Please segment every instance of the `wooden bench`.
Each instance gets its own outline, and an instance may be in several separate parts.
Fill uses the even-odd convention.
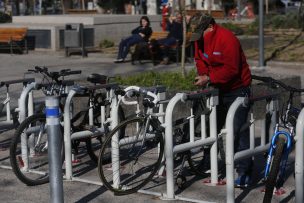
[[[158,64],[156,62],[157,58],[155,52],[154,54],[152,49],[151,51],[151,46],[148,45],[153,43],[150,42],[153,40],[157,40],[165,38],[168,36],[169,32],[165,31],[154,31],[150,37],[149,40],[147,48],[149,49],[150,55],[151,58],[154,65]],[[177,40],[176,44],[169,47],[169,51],[170,55],[174,55],[176,58],[176,63],[178,63],[180,56],[181,45],[178,40]],[[190,46],[191,44],[190,42],[191,32],[187,32],[186,39],[186,48]],[[134,58],[133,56],[134,52],[130,54],[132,54],[132,63],[134,63]],[[163,48],[161,45],[160,48]],[[136,51],[136,46],[135,48]],[[137,46],[139,45],[135,45]]]
[[[7,28],[1,27],[0,30],[0,44],[2,45],[9,45],[9,47],[11,54],[13,53],[13,49],[14,47],[18,48],[22,53],[25,48],[27,54],[28,52],[27,42],[26,38],[27,32],[27,28],[10,28],[12,27]],[[5,46],[3,47],[6,48]]]

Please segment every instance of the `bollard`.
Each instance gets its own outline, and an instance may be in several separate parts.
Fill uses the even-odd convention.
[[[48,151],[49,169],[50,191],[50,202],[55,203],[64,203],[63,192],[63,188],[62,165],[61,155],[62,147],[62,134],[60,129],[59,106],[59,98],[54,96],[46,97],[46,111],[45,109],[46,117],[47,130],[48,142]]]

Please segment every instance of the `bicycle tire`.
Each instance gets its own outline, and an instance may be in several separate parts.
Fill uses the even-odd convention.
[[[276,147],[273,158],[271,163],[269,175],[268,176],[265,183],[265,194],[263,199],[263,203],[270,203],[273,195],[273,191],[277,181],[277,177],[279,172],[280,167],[280,163],[282,158],[285,142],[284,138],[280,137],[279,137],[276,143]]]
[[[96,137],[93,141],[91,138],[87,139],[86,140],[86,149],[89,156],[93,162],[98,163],[98,157],[100,149],[106,138],[105,134],[104,136],[100,136]],[[119,106],[118,111],[118,123],[119,123],[126,119],[125,118],[124,112],[121,106]],[[109,156],[102,157],[106,160],[104,161],[108,161],[112,158]],[[121,131],[119,137],[122,138],[124,137],[124,131]],[[109,113],[110,112],[106,113],[106,118],[110,117]],[[111,105],[107,105],[106,108],[109,108],[110,106]],[[100,112],[99,111],[99,115],[97,114],[96,116],[100,116]]]
[[[135,117],[124,121],[110,132],[100,152],[98,166],[99,176],[105,187],[112,191],[116,195],[125,195],[137,192],[141,188],[143,187],[151,180],[158,170],[160,166],[164,151],[164,147],[163,132],[155,131],[155,125],[153,124],[149,125],[149,135],[154,133],[155,137],[145,140],[136,140],[136,136],[134,143],[124,145],[119,147],[119,156],[117,153],[116,157],[111,154],[112,158],[110,162],[105,162],[103,158],[108,151],[108,147],[112,142],[112,137],[121,130],[125,130],[125,138],[130,137],[131,139],[135,135],[140,133],[143,128],[142,127],[146,125],[145,118],[139,117]],[[120,183],[116,188],[113,183],[113,176],[116,172],[112,168],[112,160],[118,157],[119,159]],[[135,134],[132,132],[133,128],[134,126]],[[148,164],[148,166],[142,167],[144,164]],[[127,168],[131,171],[126,172]]]
[[[19,180],[29,186],[40,185],[49,182],[48,167],[47,139],[47,135],[46,130],[44,127],[46,122],[46,118],[44,114],[36,114],[31,116],[24,120],[16,130],[14,134],[10,148],[10,161],[13,171]],[[28,160],[28,169],[24,169],[25,161],[26,158],[21,154],[21,142],[22,136],[26,136],[28,147],[27,152],[30,156],[27,156]],[[31,133],[27,134],[25,133],[29,128],[30,125],[31,127],[38,126],[39,128],[39,132]],[[42,133],[41,139],[39,144],[36,143],[39,133]],[[31,143],[29,139],[33,139],[32,145],[35,148],[30,148]],[[64,160],[63,146],[62,148],[62,162]]]

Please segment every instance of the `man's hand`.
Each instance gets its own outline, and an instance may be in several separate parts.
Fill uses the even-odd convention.
[[[201,75],[203,76],[199,76],[195,77],[195,80],[194,85],[200,86],[204,86],[202,87],[206,86],[209,81],[209,77],[206,75]]]
[[[143,39],[145,36],[143,33],[139,33],[139,34]]]

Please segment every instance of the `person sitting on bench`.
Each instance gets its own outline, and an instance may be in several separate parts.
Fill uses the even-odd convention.
[[[162,52],[161,50],[162,61],[159,63],[162,64],[167,65],[169,62],[169,50],[171,46],[179,45],[182,43],[183,37],[183,32],[182,19],[181,14],[177,13],[176,16],[170,16],[168,21],[167,24],[167,29],[169,32],[168,36],[165,38],[157,40],[159,45],[160,45]]]
[[[149,38],[150,37],[152,33],[152,29],[150,26],[150,22],[148,17],[146,16],[142,16],[140,20],[140,26],[131,31],[132,35],[125,39],[122,39],[119,45],[119,49],[117,59],[113,62],[117,63],[124,62],[124,61],[127,56],[127,55],[129,52],[130,47],[136,44],[143,42],[148,42]]]

